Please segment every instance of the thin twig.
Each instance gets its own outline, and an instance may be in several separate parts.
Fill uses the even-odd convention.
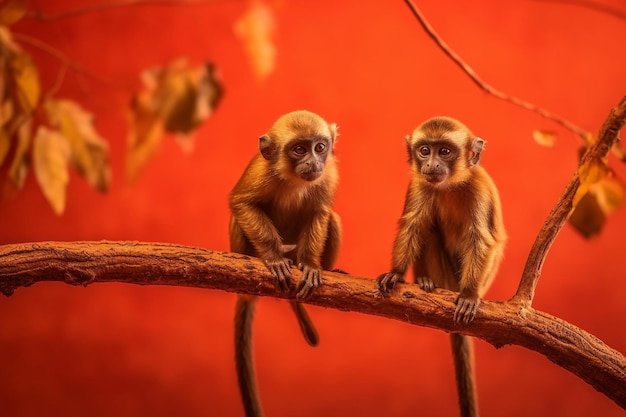
[[[71,69],[77,72],[88,76],[110,87],[127,90],[132,87],[130,83],[124,83],[128,85],[122,85],[102,76],[71,60],[69,57],[59,50],[48,44],[36,38],[20,33],[13,33],[13,37],[20,42],[35,47],[52,56],[61,62],[63,66]]]
[[[577,6],[589,9],[615,17],[619,19],[626,20],[626,11],[604,4],[595,1],[575,0],[533,0],[540,3],[556,3],[569,5],[573,6]]]
[[[128,0],[123,2],[113,3],[109,2],[91,5],[87,7],[61,12],[54,14],[46,14],[39,11],[35,11],[27,13],[26,17],[43,21],[49,21],[70,18],[92,13],[119,8],[131,7],[152,6],[179,7],[187,7],[202,6],[211,3],[217,3],[224,0]]]
[[[437,34],[432,26],[428,22],[424,16],[411,0],[405,0],[420,24],[429,36],[435,41],[442,51],[452,59],[470,78],[476,85],[487,93],[493,96],[529,111],[534,112],[560,125],[579,136],[586,142],[590,134],[589,132],[562,118],[540,107],[516,97],[508,95],[484,82],[476,73],[457,53],[453,51],[441,37]]]

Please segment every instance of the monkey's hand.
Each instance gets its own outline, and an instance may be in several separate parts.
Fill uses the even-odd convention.
[[[285,292],[289,291],[289,279],[292,275],[290,270],[292,263],[291,259],[285,258],[280,258],[276,259],[265,259],[264,261],[266,265],[272,274],[277,280],[277,284],[280,289]]]
[[[415,283],[419,285],[422,290],[426,292],[432,292],[435,288],[436,286],[434,282],[431,278],[421,276],[423,277],[419,277],[415,278]]]
[[[479,294],[468,294],[461,292],[456,301],[457,306],[453,317],[454,321],[467,323],[471,322],[474,318],[481,300]]]
[[[296,298],[304,299],[308,297],[312,292],[315,289],[320,285],[321,281],[321,269],[311,267],[302,263],[297,266],[303,272],[302,277],[298,285],[297,290]]]
[[[380,275],[377,279],[377,283],[379,288],[380,293],[387,293],[391,291],[394,287],[397,282],[404,282],[404,278],[403,278],[402,274],[395,272],[391,272]]]

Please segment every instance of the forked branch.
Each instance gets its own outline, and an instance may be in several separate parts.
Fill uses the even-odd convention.
[[[375,280],[328,272],[324,276],[324,284],[305,302],[324,307],[375,315],[450,332],[459,332],[483,339],[497,347],[514,344],[536,351],[563,368],[573,373],[626,409],[626,358],[589,333],[553,316],[510,302],[484,301],[474,321],[469,324],[457,324],[451,319],[455,309],[455,293],[438,289],[428,295],[413,284],[399,284],[390,296],[380,297]],[[100,282],[120,282],[141,285],[163,285],[195,287],[282,298],[293,297],[294,293],[286,294],[278,291],[274,280],[260,260],[248,256],[169,244],[126,242],[76,242],[72,243],[45,242],[0,246],[0,292],[9,297],[18,287],[26,287],[41,281],[57,281],[75,285],[87,285]],[[300,277],[300,271],[294,269],[292,287]]]
[[[580,169],[577,169],[559,200],[547,218],[532,247],[524,269],[518,289],[513,299],[529,307],[534,297],[535,291],[547,253],[567,219],[573,207],[573,199],[580,185]],[[595,159],[602,159],[606,157],[613,146],[619,140],[619,133],[626,121],[626,96],[624,96],[618,104],[612,110],[600,129],[597,140],[587,151],[579,163],[579,168]]]

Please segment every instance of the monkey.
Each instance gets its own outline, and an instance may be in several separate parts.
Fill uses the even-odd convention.
[[[493,181],[479,162],[486,141],[474,135],[461,121],[448,117],[435,117],[424,122],[405,138],[412,174],[393,247],[391,271],[377,277],[378,290],[383,294],[391,291],[397,282],[403,282],[407,269],[411,264],[415,283],[428,293],[438,287],[458,292],[453,320],[458,323],[469,323],[474,319],[483,295],[490,285],[500,265],[507,237],[503,222],[499,193]],[[461,416],[478,416],[473,369],[472,343],[470,337],[454,332],[450,333]]]
[[[292,265],[296,265],[303,273],[296,289],[296,299],[306,299],[320,285],[322,270],[331,270],[336,260],[341,242],[341,219],[332,207],[339,178],[334,150],[337,134],[336,123],[329,124],[317,114],[304,110],[286,113],[276,121],[268,132],[259,138],[259,152],[253,157],[229,195],[229,203],[231,214],[229,233],[231,251],[257,257],[263,261],[276,280],[279,289],[288,292]],[[263,414],[256,386],[251,348],[252,326],[256,297],[240,295],[237,300],[235,318],[235,359],[239,386],[246,417],[259,417]],[[303,305],[296,301],[290,301],[303,335],[309,345],[316,346],[319,342],[318,334]]]

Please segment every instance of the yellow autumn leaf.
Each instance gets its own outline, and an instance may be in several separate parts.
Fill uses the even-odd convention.
[[[598,204],[601,209],[607,216],[612,214],[626,202],[626,190],[623,182],[621,181],[611,172],[611,173],[597,183],[590,187],[590,193],[594,194],[598,200]]]
[[[0,25],[10,25],[20,20],[25,14],[27,10],[27,0],[5,0],[0,7]]]
[[[241,39],[243,43],[254,73],[260,79],[264,79],[274,71],[276,58],[276,48],[273,40],[275,32],[275,23],[273,11],[268,5],[261,1],[250,1],[247,11],[235,22],[234,29],[235,34]]]
[[[540,130],[534,130],[532,134],[533,138],[535,142],[542,146],[547,147],[554,147],[556,140],[556,132],[552,131]]]
[[[66,186],[69,181],[68,164],[70,157],[71,149],[67,139],[59,132],[42,126],[38,129],[33,142],[33,167],[36,179],[44,195],[57,215],[62,215],[65,209],[66,197]]]
[[[23,53],[19,53],[12,56],[9,63],[10,75],[14,82],[16,90],[15,94],[24,112],[30,113],[33,112],[37,105],[40,97],[40,84],[37,69],[29,55]]]
[[[156,151],[162,139],[164,132],[164,120],[156,113],[152,107],[150,98],[145,94],[141,93],[132,99],[130,112],[131,124],[128,139],[126,162],[126,181],[130,183],[134,182],[137,178],[139,174],[151,159]]]
[[[0,127],[0,167],[1,167],[4,161],[4,160],[8,154],[10,147],[10,139],[8,135],[5,131],[3,127]]]
[[[109,145],[95,130],[93,124],[93,115],[83,109],[76,103],[70,100],[47,100],[45,106],[51,125],[59,130],[67,139],[71,148],[71,162],[77,170],[87,181],[93,187],[102,192],[106,192],[110,184],[111,176],[109,161]]]
[[[12,104],[10,100],[6,100],[4,103],[0,104],[0,168],[8,154],[10,147],[10,134],[6,127],[7,122],[11,119],[12,115],[13,115]],[[0,95],[2,91],[0,88]]]
[[[29,117],[20,124],[17,130],[17,144],[12,163],[9,169],[8,177],[12,182],[19,190],[23,185],[25,180],[29,165],[28,160],[28,153],[31,147],[32,133],[32,117]]]
[[[7,26],[0,25],[0,51],[2,51],[2,57],[4,58],[12,54],[22,52],[18,45],[14,41],[10,30]]]
[[[581,200],[588,192],[590,187],[606,177],[610,171],[610,169],[604,159],[600,158],[592,158],[578,168],[578,172],[580,181],[580,185],[574,197],[573,204],[574,209]]]

